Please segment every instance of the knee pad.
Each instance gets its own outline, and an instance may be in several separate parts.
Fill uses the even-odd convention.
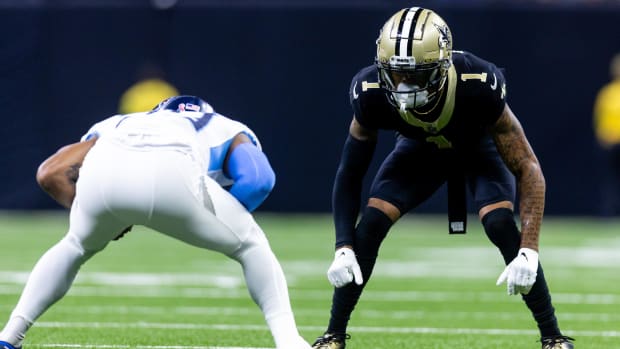
[[[507,264],[517,255],[521,240],[521,234],[517,227],[512,210],[505,208],[498,208],[487,213],[482,219],[483,226],[488,237],[494,245],[499,248]]]

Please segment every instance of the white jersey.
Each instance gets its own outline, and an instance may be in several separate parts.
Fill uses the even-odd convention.
[[[215,112],[211,109],[205,113],[195,112],[176,112],[166,109],[153,112],[145,112],[122,115],[115,115],[93,125],[81,139],[83,141],[95,136],[102,138],[107,138],[134,148],[147,150],[153,147],[165,147],[191,154],[209,176],[222,186],[232,185],[233,181],[223,173],[224,160],[233,139],[238,133],[245,133],[260,150],[261,146],[256,136],[251,129],[242,123],[231,119]]]

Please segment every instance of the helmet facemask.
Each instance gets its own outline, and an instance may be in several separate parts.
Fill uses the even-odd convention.
[[[389,92],[388,96],[391,104],[403,111],[423,108],[438,98],[444,86],[447,79],[448,70],[451,64],[449,60],[426,64],[416,65],[414,57],[398,57],[392,56],[388,64],[378,63],[379,71],[379,78],[382,87]]]

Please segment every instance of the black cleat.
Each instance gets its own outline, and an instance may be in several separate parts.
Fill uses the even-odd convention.
[[[312,349],[344,349],[346,345],[345,340],[350,338],[350,334],[336,334],[326,333],[322,336],[318,337],[312,345]]]
[[[541,341],[542,345],[542,349],[574,349],[574,344],[571,342],[575,340],[571,337],[559,335],[561,336],[548,337],[542,338]]]

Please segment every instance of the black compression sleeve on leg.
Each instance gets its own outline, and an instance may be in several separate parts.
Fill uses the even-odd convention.
[[[380,246],[394,222],[382,211],[374,207],[366,207],[356,231],[356,241],[354,245],[354,249],[365,283],[369,280],[377,258]]]
[[[361,195],[363,179],[367,171],[376,147],[376,142],[372,141],[361,141],[349,135],[346,140],[343,148],[341,160],[335,178],[332,196],[333,215],[336,234],[336,247],[354,244],[354,229],[360,209]]]
[[[521,241],[520,233],[515,222],[512,210],[505,208],[499,208],[491,211],[482,218],[482,223],[488,237],[494,245],[498,247],[504,259],[506,265],[508,264],[517,256]]]

